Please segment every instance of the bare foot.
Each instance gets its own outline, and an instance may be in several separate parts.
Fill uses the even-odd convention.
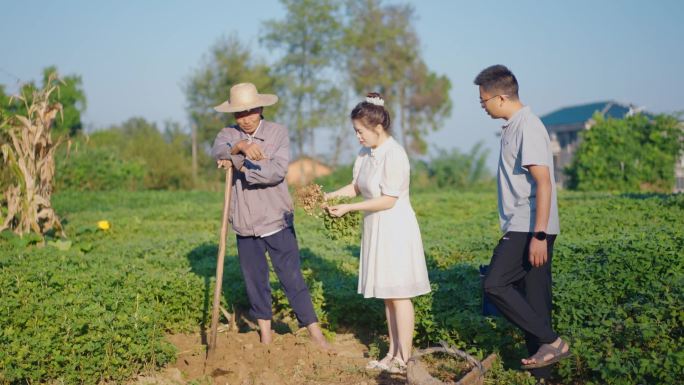
[[[260,335],[260,342],[263,344],[270,344],[272,341],[271,320],[257,319],[258,327],[259,325]]]
[[[521,360],[523,367],[527,369],[547,366],[552,364],[569,355],[569,345],[559,337],[553,343],[542,345],[536,353],[530,357]]]
[[[319,338],[313,338],[312,336],[312,340],[316,345],[319,349],[326,351],[330,353],[334,353],[333,352],[332,346],[326,341],[325,337]]]
[[[272,341],[272,331],[270,330],[261,330],[260,333],[260,342],[263,344],[270,344]]]
[[[320,349],[329,352],[333,352],[332,348],[326,339],[322,332],[318,323],[313,323],[306,326],[308,330],[312,340],[317,346]]]

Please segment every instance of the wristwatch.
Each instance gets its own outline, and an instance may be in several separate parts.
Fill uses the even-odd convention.
[[[541,241],[546,240],[547,236],[547,233],[543,231],[539,231],[533,233],[534,238]]]

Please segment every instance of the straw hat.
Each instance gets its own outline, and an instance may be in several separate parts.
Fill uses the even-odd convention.
[[[278,97],[276,95],[268,94],[259,94],[255,85],[251,83],[240,83],[230,88],[230,99],[213,108],[218,112],[231,113],[245,111],[255,108],[273,105],[278,101]]]

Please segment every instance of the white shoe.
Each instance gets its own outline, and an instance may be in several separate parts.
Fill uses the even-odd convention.
[[[371,360],[366,366],[366,370],[378,370],[385,371],[389,370],[389,368],[388,364],[383,363],[382,360]],[[389,362],[391,362],[393,358],[393,356],[392,356],[388,353],[385,358],[389,358]]]
[[[389,364],[387,369],[385,370],[391,373],[395,373],[402,374],[406,373],[407,369],[407,366],[405,362],[401,359],[397,357],[393,357]]]

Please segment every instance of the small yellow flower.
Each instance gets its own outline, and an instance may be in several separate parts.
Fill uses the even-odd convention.
[[[110,222],[106,220],[100,220],[102,221],[98,221],[97,224],[98,228],[104,231],[106,231],[110,229]]]

